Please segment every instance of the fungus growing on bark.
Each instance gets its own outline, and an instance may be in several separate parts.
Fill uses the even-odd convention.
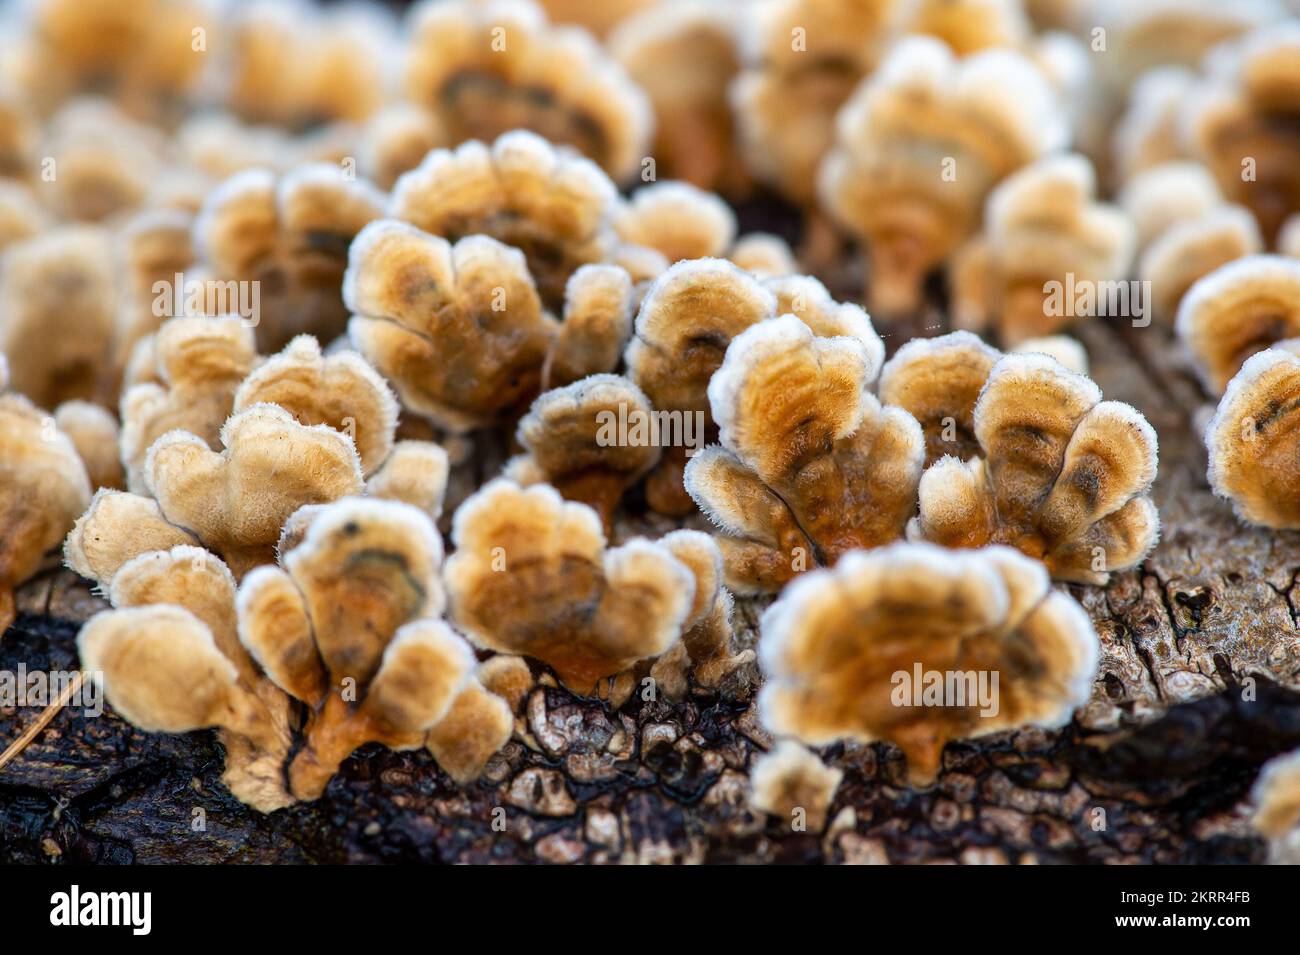
[[[690,569],[695,581],[693,602],[685,623],[681,641],[653,662],[649,672],[670,699],[679,699],[685,695],[689,678],[704,689],[715,689],[728,674],[755,659],[754,650],[732,651],[733,630],[730,618],[733,606],[732,594],[723,586],[724,572],[722,551],[713,537],[698,531],[685,529],[669,533],[659,540],[660,544]]]
[[[833,564],[848,550],[878,546],[899,538],[915,509],[917,484],[923,466],[925,441],[918,421],[901,408],[883,406],[867,392],[880,363],[857,338],[817,338],[804,323],[789,315],[763,322],[735,338],[707,389],[713,415],[719,426],[721,446],[711,446],[690,460],[685,472],[685,487],[707,516],[721,528],[727,585],[741,594],[776,590],[806,568]]]
[[[549,388],[564,386],[590,375],[612,372],[617,367],[631,333],[635,291],[631,275],[621,266],[609,264],[583,265],[573,273],[566,286],[563,320],[547,358],[543,373],[543,384]]]
[[[1224,204],[1222,193],[1208,169],[1200,163],[1187,160],[1175,160],[1144,169],[1126,179],[1118,203],[1129,216],[1135,228],[1139,248],[1144,249],[1176,223],[1206,215]]]
[[[880,68],[860,87],[838,117],[836,143],[819,170],[819,192],[826,211],[866,245],[871,311],[883,314],[908,313],[919,305],[922,282],[977,228],[985,197],[1004,176],[1063,145],[1069,134],[1052,87],[1030,60],[1011,50],[989,50],[959,61],[941,41],[926,37],[909,37],[896,44]]]
[[[51,119],[42,144],[41,194],[48,207],[62,219],[73,221],[105,221],[140,206],[163,166],[165,141],[155,128],[136,123],[108,103],[96,100],[73,100]]]
[[[903,345],[881,370],[878,393],[882,402],[907,410],[919,423],[925,435],[927,467],[947,454],[965,460],[980,452],[975,436],[974,411],[978,398],[991,370],[1002,354],[969,332],[959,331],[932,339],[915,339]]]
[[[1089,365],[1087,353],[1083,345],[1077,340],[1065,335],[1053,335],[1043,337],[1026,339],[1013,347],[1011,351],[1018,354],[1038,353],[1051,357],[1072,373],[1086,376],[1089,372]]]
[[[399,411],[398,403],[384,379],[357,353],[346,350],[324,357],[316,339],[308,335],[295,337],[279,354],[267,359],[247,376],[235,392],[232,411],[236,414],[257,403],[275,404],[289,412],[302,425],[326,425],[352,437],[365,475],[370,475],[388,458],[392,449]]]
[[[818,756],[794,740],[781,740],[768,752],[757,758],[751,770],[750,779],[751,789],[749,801],[751,806],[790,825],[802,824],[796,831],[821,832],[825,827],[828,810],[843,776],[843,770],[825,766]]]
[[[507,701],[484,687],[478,678],[472,677],[455,697],[446,713],[434,724],[425,737],[425,745],[441,767],[457,784],[466,785],[481,776],[488,761],[510,740],[514,726],[514,714]]]
[[[475,140],[464,142],[454,150],[434,150],[418,166],[397,180],[386,213],[451,242],[473,235],[488,235],[523,252],[548,308],[559,308],[568,278],[583,264],[608,261],[618,241],[610,225],[618,197],[616,187],[596,164],[523,129],[503,134],[489,145]]]
[[[1284,20],[1240,37],[1207,57],[1204,76],[1187,94],[1180,118],[1182,138],[1192,154],[1209,166],[1228,200],[1246,206],[1255,214],[1265,239],[1271,244],[1287,216],[1300,208],[1300,147],[1297,143],[1296,74],[1300,59],[1300,23]]]
[[[343,4],[333,8],[287,0],[257,0],[235,9],[227,24],[223,67],[224,97],[229,107],[247,119],[301,129],[334,120],[362,122],[391,97],[391,69],[396,43],[391,18],[376,4]]]
[[[121,456],[127,471],[127,486],[134,492],[143,492],[145,456],[154,442],[164,434],[179,428],[201,438],[210,448],[217,448],[221,428],[232,411],[236,391],[257,360],[253,331],[244,320],[233,316],[213,318],[199,316],[174,318],[163,323],[146,352],[152,363],[152,380],[129,385],[121,399]]]
[[[1272,864],[1300,865],[1300,750],[1273,759],[1264,765],[1252,789],[1252,800],[1256,809],[1252,821],[1255,828],[1269,840],[1269,857]]]
[[[786,312],[797,315],[819,336],[851,336],[865,349],[875,371],[885,351],[866,314],[855,306],[836,303],[818,280],[805,276],[788,276],[762,281],[724,260],[706,259],[676,263],[656,280],[641,303],[625,358],[629,378],[645,392],[655,409],[680,419],[681,440],[673,439],[659,468],[650,477],[647,488],[648,501],[659,512],[679,515],[689,512],[692,506],[680,480],[689,448],[699,451],[714,426],[707,389],[733,338],[756,323]]]
[[[937,777],[946,742],[1027,726],[1058,727],[1069,720],[1073,710],[1088,700],[1099,657],[1099,642],[1088,616],[1072,598],[1053,589],[1041,564],[1003,546],[959,553],[924,544],[905,543],[874,551],[849,553],[835,568],[817,571],[794,582],[762,616],[759,657],[768,680],[759,697],[759,713],[767,729],[818,746],[841,740],[892,742],[905,753],[911,785],[928,785]]]
[[[144,481],[168,521],[191,532],[207,547],[220,555],[239,577],[258,564],[271,562],[283,524],[297,508],[362,492],[360,463],[350,438],[324,425],[303,426],[290,413],[276,405],[256,404],[228,419],[221,429],[222,452],[212,451],[204,439],[184,430],[169,431],[149,446],[144,469]]]
[[[405,69],[405,87],[408,98],[433,110],[454,143],[474,139],[488,140],[515,128],[531,129],[551,141],[574,147],[619,180],[637,173],[652,133],[653,113],[644,94],[586,31],[549,25],[543,11],[531,2],[453,0],[426,2],[414,6],[408,16],[411,37]]]
[[[167,551],[177,547],[198,544],[195,535],[168,522],[154,499],[140,495],[101,487],[77,518],[64,543],[65,564],[81,576],[96,582],[101,590],[107,592],[115,576],[122,566],[143,554],[154,551]]]
[[[731,95],[743,157],[756,175],[805,208],[815,205],[817,167],[833,143],[837,113],[852,94],[860,79],[872,70],[891,35],[898,0],[852,0],[846,3],[821,0],[760,0],[741,21],[740,38],[744,68],[732,86]]]
[[[1031,29],[1020,0],[906,0],[900,12],[901,27],[906,33],[932,36],[942,41],[959,56],[965,56],[995,47],[1018,48],[1026,46],[1031,34]]]
[[[727,90],[740,69],[735,37],[740,11],[698,0],[673,0],[650,7],[620,23],[607,42],[611,53],[648,97],[655,114],[654,156],[659,176],[685,180],[699,187],[734,193],[745,186],[745,167],[736,154],[734,122]]]
[[[557,323],[545,313],[522,253],[487,236],[473,235],[454,243],[394,220],[380,220],[365,228],[352,244],[342,297],[355,314],[348,327],[351,342],[392,383],[407,408],[430,418],[442,428],[459,432],[497,423],[519,412],[538,393],[543,363],[557,332]]]
[[[114,325],[117,290],[111,236],[96,226],[59,226],[8,247],[0,264],[0,350],[10,358],[10,386],[44,408],[53,408],[63,401],[103,399]]]
[[[1219,396],[1251,355],[1286,340],[1300,336],[1300,261],[1277,255],[1254,255],[1227,263],[1196,281],[1183,297],[1177,314],[1176,332],[1189,351],[1204,386],[1213,394]]]
[[[1150,244],[1138,261],[1137,278],[1150,283],[1150,306],[1153,317],[1165,324],[1172,325],[1187,292],[1199,280],[1231,262],[1263,253],[1263,240],[1254,216],[1244,207],[1223,205],[1201,216],[1176,222]]]
[[[359,171],[382,190],[390,190],[402,174],[416,168],[428,153],[436,148],[447,146],[447,136],[433,113],[411,103],[402,102],[390,105],[378,111],[368,120],[361,136],[357,160]]]
[[[1184,100],[1196,79],[1195,73],[1186,67],[1165,66],[1152,69],[1138,78],[1130,87],[1126,109],[1116,120],[1112,142],[1115,178],[1121,182],[1128,182],[1143,171],[1184,159],[1185,155],[1180,143],[1180,116]]]
[[[1160,525],[1148,492],[1158,466],[1156,433],[1137,410],[1121,402],[1101,400],[1101,392],[1089,378],[1070,372],[1046,354],[1015,354],[1002,357],[991,371],[973,411],[974,434],[981,454],[966,461],[947,456],[928,468],[919,483],[919,515],[908,527],[908,535],[952,547],[979,547],[992,543],[1009,545],[1043,561],[1055,579],[1104,585],[1112,572],[1137,565],[1154,546]]]
[[[475,660],[468,644],[435,617],[444,601],[438,576],[441,544],[426,514],[400,503],[349,499],[316,510],[297,545],[281,555],[281,566],[265,566],[250,574],[236,594],[231,576],[213,555],[192,546],[143,555],[119,569],[109,594],[116,609],[93,618],[78,637],[84,666],[101,672],[109,702],[127,719],[148,730],[177,732],[218,725],[227,750],[225,781],[238,798],[264,812],[320,795],[340,764],[358,746],[370,741],[408,750],[424,745],[426,734],[452,712],[462,695],[483,692],[474,678]],[[495,707],[472,696],[456,713],[456,727],[479,741]],[[307,706],[305,722],[288,721],[290,697]],[[454,755],[481,752],[476,745],[463,745]]]
[[[732,247],[727,257],[740,268],[762,278],[786,277],[799,271],[799,265],[789,244],[778,236],[766,233],[748,233],[738,239]]]
[[[54,420],[57,429],[72,442],[86,469],[92,489],[104,487],[118,489],[125,487],[125,475],[119,455],[119,430],[116,418],[101,406],[88,402],[75,400],[61,404],[55,409]]]
[[[662,181],[637,190],[628,202],[622,204],[613,221],[615,229],[622,241],[654,249],[664,255],[669,264],[682,260],[724,256],[734,241],[737,229],[736,217],[728,205],[716,195],[685,182]]]
[[[24,92],[46,107],[78,92],[110,92],[117,103],[137,114],[167,117],[194,89],[205,64],[205,51],[193,47],[194,32],[201,29],[205,36],[213,30],[214,7],[200,0],[134,0],[128,4],[108,0],[40,0],[24,5],[25,21],[21,23],[30,44],[28,62],[25,66]]]
[[[612,533],[613,517],[624,492],[656,464],[661,453],[653,407],[639,388],[621,376],[599,373],[540,395],[518,425],[516,439],[526,452],[511,462],[506,473],[523,486],[546,482],[556,488],[565,499],[589,505],[599,514],[606,533]]]
[[[457,509],[453,526],[455,550],[444,568],[451,618],[477,645],[499,652],[529,656],[549,665],[564,684],[576,693],[592,694],[605,679],[613,677],[640,661],[661,655],[679,639],[695,593],[691,571],[662,546],[639,538],[608,551],[597,514],[585,505],[564,501],[554,489],[542,484],[524,490],[510,480],[498,479],[485,486]]]
[[[366,494],[371,497],[400,501],[419,507],[435,521],[441,516],[450,470],[449,456],[441,446],[430,441],[408,439],[396,442],[384,462],[366,481]]]
[[[1107,303],[1080,301],[1070,290],[1102,288],[1127,276],[1137,243],[1134,228],[1126,215],[1115,207],[1095,202],[1096,181],[1089,161],[1078,154],[1044,157],[1010,175],[989,195],[984,233],[975,241],[983,246],[973,262],[959,262],[953,271],[955,321],[962,326],[979,329],[993,324],[1006,344],[1014,344],[1027,338],[1048,335],[1077,320],[1106,312]],[[1136,316],[1139,303],[1128,301],[1129,316]]]
[[[194,254],[192,238],[193,213],[178,209],[149,209],[132,216],[120,233],[122,268],[125,276],[115,326],[113,348],[113,365],[116,371],[125,369],[139,341],[158,330],[165,318],[190,311],[183,288],[176,288],[176,277],[192,269]]]
[[[1248,358],[1238,373],[1231,379],[1205,434],[1209,460],[1208,479],[1216,494],[1231,501],[1237,514],[1249,523],[1278,528],[1300,528],[1300,474],[1297,470],[1297,453],[1300,398],[1300,359],[1294,351],[1295,343],[1285,343],[1283,347],[1269,348]]]
[[[384,197],[370,182],[350,177],[341,166],[315,163],[300,166],[279,178],[267,169],[254,169],[235,175],[210,193],[195,224],[195,238],[201,258],[219,283],[239,282],[239,312],[256,323],[257,341],[263,351],[278,350],[297,334],[310,333],[327,342],[343,333],[348,315],[339,294],[351,242],[367,223],[382,216]],[[237,310],[229,304],[224,311]]]
[[[55,548],[90,501],[92,488],[82,462],[71,439],[55,426],[55,421],[18,393],[0,393],[0,636],[14,620],[14,588],[40,569],[47,552]],[[7,378],[4,360],[0,354],[0,392]]]

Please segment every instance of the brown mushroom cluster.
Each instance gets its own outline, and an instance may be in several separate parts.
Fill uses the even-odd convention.
[[[86,599],[76,648],[114,715],[149,733],[217,732],[230,794],[262,813],[317,799],[369,759],[389,759],[473,805],[530,804],[546,795],[536,761],[642,788],[667,738],[687,775],[709,733],[735,738],[703,803],[760,828],[823,832],[830,846],[873,788],[941,784],[947,744],[1032,746],[1095,704],[1140,721],[1112,671],[1151,644],[1100,618],[1159,595],[1184,649],[1213,628],[1182,626],[1165,557],[1188,543],[1170,498],[1195,483],[1223,529],[1237,519],[1267,542],[1300,526],[1300,23],[1267,0],[1240,12],[1205,3],[1017,0],[419,0],[400,13],[375,1],[31,0],[0,16],[0,632],[19,626],[58,573]],[[1277,858],[1296,856],[1295,756],[1272,762],[1257,783],[1255,825]],[[1175,383],[1159,406],[1112,371],[1117,354]],[[1181,417],[1205,443],[1156,433]],[[585,750],[562,757],[551,738],[572,732]],[[1166,671],[1144,657],[1158,702]]]

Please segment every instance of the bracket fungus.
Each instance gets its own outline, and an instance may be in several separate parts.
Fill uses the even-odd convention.
[[[1157,470],[1157,434],[1137,409],[1118,401],[1103,401],[1100,390],[1089,378],[1071,372],[1046,354],[1004,355],[992,368],[972,412],[972,430],[980,455],[969,459],[947,456],[927,468],[918,486],[919,514],[909,525],[907,535],[952,547],[972,548],[992,544],[1007,544],[1043,561],[1055,580],[1104,585],[1112,572],[1138,565],[1155,544],[1159,529],[1159,517],[1148,492]]]
[[[234,316],[214,317],[177,317],[164,322],[140,357],[150,357],[150,380],[129,384],[120,401],[121,431],[121,457],[127,472],[127,485],[132,491],[143,493],[145,456],[153,443],[164,434],[178,428],[197,436],[214,449],[218,444],[221,429],[233,408],[235,393],[257,360],[253,331],[243,319]]]
[[[130,561],[146,553],[199,544],[195,535],[168,522],[156,501],[149,497],[109,488],[99,488],[71,528],[64,543],[65,564],[79,575],[96,583],[102,592],[107,593],[117,572]]]
[[[377,110],[392,94],[389,67],[397,46],[393,21],[377,4],[355,3],[326,6],[294,0],[250,0],[232,9],[223,24],[222,77],[220,93],[228,106],[244,118],[299,129],[337,120],[361,122]]]
[[[755,174],[792,200],[806,207],[815,206],[817,166],[833,143],[836,115],[863,77],[873,69],[893,31],[899,0],[760,0],[740,25],[739,38],[744,67],[730,89],[742,155]]]
[[[0,178],[0,254],[11,245],[32,237],[50,227],[51,217],[29,188],[22,183],[10,181]]]
[[[531,129],[551,141],[576,148],[616,179],[627,179],[637,171],[652,134],[653,115],[648,99],[586,30],[550,25],[543,10],[529,0],[425,0],[408,13],[411,37],[404,78],[407,98],[434,111],[453,142],[493,138],[513,128]]]
[[[794,740],[781,740],[768,752],[759,757],[753,764],[750,775],[751,792],[749,802],[756,809],[790,823],[801,821],[809,831],[819,832],[824,829],[829,808],[843,776],[842,770],[825,766],[818,756]]]
[[[662,513],[683,515],[693,508],[681,482],[689,444],[699,451],[714,425],[707,388],[731,341],[750,326],[785,312],[795,314],[819,336],[854,336],[870,356],[873,368],[878,366],[885,350],[866,313],[856,306],[834,302],[821,283],[809,276],[785,276],[763,280],[722,259],[700,259],[676,263],[656,279],[641,303],[625,358],[628,377],[643,390],[656,410],[680,421],[681,439],[672,441],[659,467],[650,477],[646,493],[651,506]]]
[[[759,696],[759,715],[768,730],[817,746],[842,740],[892,742],[906,755],[909,783],[920,787],[935,781],[947,742],[1028,726],[1058,727],[1089,698],[1098,663],[1100,642],[1086,613],[1069,595],[1053,590],[1041,564],[1003,546],[955,552],[926,544],[903,543],[874,551],[849,553],[832,569],[818,570],[793,583],[762,616],[759,658],[768,679]]]
[[[636,290],[630,274],[621,266],[610,264],[590,264],[579,267],[566,283],[562,321],[543,368],[543,385],[548,388],[563,386],[590,375],[612,372],[617,368],[631,333]]]
[[[325,425],[304,426],[278,405],[256,404],[227,419],[220,432],[223,451],[214,452],[202,438],[184,430],[169,431],[150,446],[144,468],[144,482],[168,521],[192,533],[207,547],[222,557],[238,577],[272,558],[282,525],[302,505],[324,503],[363,491],[360,463],[351,438]]]
[[[56,428],[70,439],[86,469],[92,489],[104,487],[119,489],[125,487],[125,475],[119,455],[119,427],[116,418],[102,406],[88,402],[76,400],[62,403],[55,409],[54,420]]]
[[[443,568],[452,622],[477,645],[498,652],[532,657],[550,666],[564,685],[579,694],[595,694],[603,683],[642,661],[660,656],[678,641],[691,610],[695,585],[691,570],[661,545],[638,538],[608,551],[597,513],[581,503],[565,502],[553,488],[542,484],[525,489],[504,478],[490,482],[461,505],[453,519],[454,552]]]
[[[919,338],[905,343],[881,369],[878,390],[881,402],[903,408],[919,422],[925,436],[927,467],[947,454],[965,460],[979,453],[974,427],[974,408],[989,374],[1003,354],[968,331],[958,331],[931,339]]]
[[[757,324],[734,339],[708,387],[709,402],[720,429],[721,446],[711,446],[691,459],[685,470],[685,487],[706,515],[721,528],[728,586],[740,593],[774,591],[805,569],[832,564],[850,550],[877,546],[900,538],[914,512],[924,456],[924,437],[919,423],[901,408],[883,407],[867,390],[878,372],[880,358],[853,337],[819,338],[795,316],[788,315]]]
[[[1070,291],[1101,289],[1127,276],[1136,247],[1136,232],[1126,213],[1115,207],[1095,201],[1096,182],[1091,163],[1079,154],[1044,157],[1011,174],[994,188],[987,201],[984,232],[954,258],[952,271],[954,323],[977,330],[992,324],[1005,344],[1014,344],[1027,338],[1052,334],[1074,321],[1099,314],[1108,314],[1109,302],[1085,301]],[[1138,318],[1137,303],[1126,300],[1127,316]]]
[[[1013,50],[988,50],[959,61],[943,43],[930,37],[908,37],[896,44],[878,70],[863,83],[838,116],[836,143],[821,165],[817,181],[824,209],[866,245],[871,311],[889,315],[909,313],[919,305],[922,282],[977,228],[986,196],[1007,174],[1064,145],[1069,132],[1050,83],[1030,60]]]
[[[402,174],[416,168],[428,153],[437,148],[447,146],[445,132],[432,112],[408,102],[398,102],[383,108],[370,117],[362,131],[358,148],[357,166],[362,174],[381,189],[390,190]]]
[[[1229,262],[1198,280],[1183,298],[1177,314],[1176,331],[1192,357],[1197,373],[1208,392],[1219,396],[1250,355],[1300,335],[1300,260],[1274,255],[1255,255]]]
[[[350,341],[393,385],[406,407],[433,420],[439,426],[457,433],[490,425],[518,414],[539,391],[543,364],[557,332],[557,323],[544,310],[522,252],[485,235],[472,235],[453,243],[396,220],[380,220],[367,226],[353,243],[342,295],[354,315],[349,324]]]
[[[1300,750],[1270,760],[1262,769],[1252,789],[1252,800],[1256,806],[1252,821],[1255,828],[1269,840],[1270,861],[1275,864],[1300,864]]]
[[[68,400],[103,400],[115,321],[115,304],[118,293],[110,233],[98,226],[63,225],[9,246],[0,262],[0,350],[10,358],[10,386],[46,409]]]
[[[49,122],[42,142],[41,197],[61,220],[108,223],[140,207],[163,167],[167,144],[164,136],[154,127],[135,122],[108,102],[91,99],[70,101]]]
[[[34,406],[22,394],[0,393],[0,634],[7,630],[15,615],[13,589],[39,570],[47,553],[56,547],[90,501],[92,490],[86,469],[72,440],[56,426],[55,420]],[[0,392],[7,378],[4,356],[0,353]]]
[[[503,134],[489,145],[473,139],[452,150],[440,149],[429,153],[418,166],[396,180],[386,215],[409,222],[424,231],[453,242],[472,235],[487,235],[523,252],[548,308],[558,307],[569,277],[582,265],[609,260],[618,242],[610,224],[617,200],[616,186],[598,166],[568,149],[554,146],[531,131],[515,130]]]
[[[234,394],[232,412],[238,413],[258,403],[274,404],[288,411],[299,423],[307,425],[326,425],[351,437],[357,450],[363,474],[369,476],[387,459],[392,450],[399,412],[398,402],[383,378],[356,352],[345,350],[324,357],[316,339],[308,334],[296,337],[278,354],[267,359],[247,375]]]
[[[520,422],[515,437],[526,453],[511,461],[506,474],[524,486],[548,482],[567,500],[588,504],[599,514],[606,533],[612,532],[614,514],[624,492],[658,463],[661,452],[653,407],[639,388],[621,376],[599,373],[540,395]]]
[[[734,37],[739,11],[699,0],[674,0],[655,4],[621,22],[606,41],[612,56],[626,69],[632,81],[646,93],[656,116],[653,150],[658,175],[686,180],[700,187],[735,193],[745,188],[746,172],[736,153],[734,122],[727,91],[740,66]]]
[[[319,796],[344,759],[361,744],[375,742],[402,749],[419,748],[441,719],[455,715],[457,730],[498,741],[499,701],[482,699],[471,647],[438,618],[444,597],[438,577],[442,545],[426,514],[401,503],[347,499],[314,511],[298,543],[281,554],[280,566],[259,567],[239,588],[217,558],[192,546],[146,554],[123,566],[113,579],[111,595],[115,608],[87,622],[78,640],[84,666],[100,672],[109,702],[126,718],[145,730],[175,732],[218,726],[227,750],[225,781],[238,798],[263,812]],[[464,774],[489,756],[471,743],[453,766]]]
[[[1300,528],[1300,475],[1296,456],[1300,443],[1300,418],[1296,413],[1300,405],[1300,357],[1288,347],[1269,348],[1248,358],[1238,373],[1231,380],[1205,433],[1208,456],[1208,479],[1215,493],[1231,501],[1237,514],[1249,523],[1276,528]]]
[[[119,105],[141,116],[168,117],[194,89],[202,74],[205,59],[192,48],[192,31],[202,30],[204,35],[214,26],[214,6],[201,0],[134,0],[129,4],[112,0],[39,0],[21,5],[22,13],[16,24],[28,41],[28,60],[23,69],[24,92],[46,107],[77,92],[110,91]]]
[[[1192,154],[1210,168],[1228,200],[1251,208],[1267,241],[1273,243],[1286,216],[1300,209],[1300,147],[1297,143],[1296,72],[1300,59],[1300,21],[1288,20],[1263,26],[1232,41],[1205,58],[1205,74],[1187,93],[1179,116],[1181,138]]]
[[[258,345],[265,351],[278,350],[297,334],[310,333],[327,342],[343,333],[348,315],[338,292],[348,260],[348,246],[365,225],[382,216],[385,198],[371,183],[350,176],[341,166],[309,162],[279,177],[267,169],[253,169],[234,175],[209,194],[194,225],[195,242],[201,259],[218,283],[239,283],[239,313],[256,323]]]

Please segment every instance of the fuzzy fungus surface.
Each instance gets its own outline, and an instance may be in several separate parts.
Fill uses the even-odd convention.
[[[871,310],[883,314],[905,314],[918,307],[922,281],[977,229],[985,198],[998,182],[1020,167],[1064,145],[1068,131],[1053,88],[1032,61],[1012,50],[988,50],[959,61],[943,42],[929,37],[908,37],[892,47],[887,59],[856,91],[837,119],[836,143],[819,167],[818,185],[821,202],[831,216],[866,245]]]
[[[469,140],[452,149],[435,149],[395,184],[385,213],[453,243],[470,235],[488,235],[523,252],[548,307],[559,308],[568,279],[583,265],[610,260],[618,241],[611,225],[618,197],[615,185],[595,163],[528,130],[510,130],[488,142]]]
[[[948,455],[926,469],[918,487],[919,515],[909,524],[908,536],[954,547],[979,547],[993,543],[1010,545],[1044,562],[1055,579],[1104,585],[1112,572],[1137,565],[1153,547],[1159,532],[1159,516],[1148,493],[1157,469],[1157,436],[1143,415],[1128,404],[1102,400],[1100,389],[1088,378],[1071,372],[1046,354],[1003,355],[993,367],[972,412],[973,434],[981,453],[967,460]]]
[[[1227,263],[1196,281],[1181,301],[1175,330],[1190,353],[1201,381],[1211,394],[1220,395],[1252,354],[1300,336],[1300,261],[1278,255],[1253,255]]]
[[[1099,656],[1098,638],[1087,615],[1071,597],[1052,589],[1043,565],[1003,546],[959,553],[930,545],[906,543],[871,552],[849,554],[833,569],[817,571],[798,580],[763,615],[760,660],[768,679],[760,695],[760,714],[767,728],[817,746],[840,740],[893,742],[905,753],[912,785],[927,785],[936,778],[945,743],[1028,725],[1059,727],[1088,699]],[[961,674],[962,684],[948,679],[946,674]]]
[[[505,478],[487,485],[458,508],[453,525],[454,554],[447,561],[444,574],[450,602],[450,619],[479,646],[502,653],[528,656],[550,665],[564,684],[577,693],[593,694],[601,682],[620,673],[639,661],[660,656],[677,642],[690,612],[695,586],[691,570],[663,546],[640,538],[608,550],[597,513],[585,505],[564,501],[554,489],[543,484],[525,489]]]
[[[353,314],[348,334],[355,347],[392,383],[406,407],[457,433],[493,424],[517,414],[538,394],[543,366],[557,332],[557,322],[545,312],[522,252],[487,236],[475,235],[452,242],[396,220],[380,220],[364,229],[352,246],[342,294]]]
[[[708,395],[722,441],[692,458],[685,471],[686,487],[705,514],[720,528],[728,585],[742,593],[775,591],[803,570],[831,564],[849,550],[878,546],[900,538],[914,513],[925,450],[923,432],[916,419],[900,408],[882,405],[867,391],[879,368],[879,357],[853,337],[820,338],[793,315],[756,324],[732,341],[721,367],[709,383]]]
[[[1251,356],[1228,385],[1205,434],[1208,457],[1208,480],[1216,494],[1229,500],[1240,517],[1250,523],[1277,528],[1300,528],[1300,397],[1300,357],[1288,349],[1271,348]]]
[[[298,334],[308,333],[328,342],[343,333],[348,315],[339,293],[350,244],[366,224],[382,216],[386,197],[369,182],[349,175],[340,165],[308,162],[280,176],[262,167],[238,173],[209,193],[193,229],[201,261],[208,265],[216,282],[238,282],[240,312],[255,328],[260,349],[276,351]]]
[[[408,98],[434,111],[454,142],[492,138],[517,127],[532,130],[552,141],[574,147],[620,181],[634,173],[646,152],[653,126],[653,112],[645,94],[586,31],[550,25],[543,10],[530,0],[510,0],[430,2],[426,0],[409,13],[411,38],[404,78]]]

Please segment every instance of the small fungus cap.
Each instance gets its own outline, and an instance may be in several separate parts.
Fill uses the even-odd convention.
[[[1229,383],[1205,434],[1209,462],[1208,479],[1216,494],[1231,501],[1237,514],[1247,522],[1277,528],[1300,528],[1300,416],[1295,413],[1300,396],[1300,357],[1286,348],[1269,348],[1250,357]]]
[[[758,700],[761,719],[771,731],[791,735],[813,746],[844,740],[894,742],[907,754],[911,781],[922,785],[935,779],[945,742],[1027,725],[1059,727],[1088,699],[1099,658],[1099,641],[1086,614],[1072,598],[1051,589],[1043,566],[1005,547],[963,553],[912,543],[848,555],[833,569],[814,572],[794,582],[762,616],[760,662],[769,679]],[[985,707],[971,698],[944,700],[941,706],[916,706],[912,694],[899,695],[900,672],[911,678],[917,672],[998,674],[998,690]]]
[[[1191,353],[1198,373],[1207,389],[1213,394],[1221,394],[1248,357],[1283,340],[1300,337],[1300,261],[1276,255],[1254,255],[1225,264],[1197,281],[1182,299],[1176,322],[1177,333]]]

